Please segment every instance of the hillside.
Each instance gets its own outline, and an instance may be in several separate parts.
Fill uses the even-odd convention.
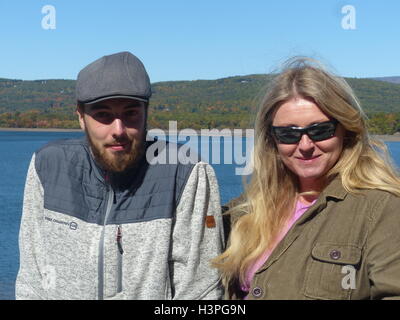
[[[168,126],[168,120],[177,120],[179,128],[189,127],[194,129],[231,127],[245,128],[251,126],[251,116],[255,114],[259,99],[270,76],[266,75],[248,75],[231,77],[213,80],[179,81],[159,82],[153,84],[153,95],[151,100],[149,116],[150,127],[164,128]],[[0,79],[0,127],[55,127],[72,128],[78,125],[74,112],[75,108],[74,94],[75,80],[42,80],[28,81],[4,79]],[[370,115],[381,113],[400,113],[400,84],[368,79],[346,78],[358,96],[365,111]]]

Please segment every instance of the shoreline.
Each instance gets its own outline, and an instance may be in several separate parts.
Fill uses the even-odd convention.
[[[80,129],[68,129],[46,128],[0,128],[0,132],[61,132],[80,132],[84,133],[84,131]],[[174,135],[178,135],[180,134],[184,136],[189,136],[202,135],[201,130],[196,130],[188,128],[180,130],[173,130],[153,128],[148,130],[155,136],[160,136],[166,134],[168,131]],[[227,137],[234,136],[246,136],[246,131],[251,129],[233,129],[226,128],[222,129],[201,129],[211,131],[207,134],[202,136],[229,136]],[[213,132],[211,130],[219,131],[219,133]],[[224,130],[229,130],[229,132],[221,132]],[[239,132],[235,132],[232,130],[240,130]]]
[[[79,129],[43,128],[1,128],[0,126],[0,131],[11,132],[80,132],[84,133],[83,130]],[[400,135],[371,135],[373,138],[387,142],[400,142]],[[186,134],[183,128],[182,130],[173,131],[172,130],[173,134],[177,134],[181,133],[188,136],[193,134]],[[231,135],[217,134],[210,132],[211,133],[205,136],[233,136]],[[237,129],[242,130],[242,134],[233,134],[236,136],[244,136],[247,129]],[[162,132],[166,133],[168,130],[160,130],[161,129],[149,129],[152,130],[158,130],[161,134]],[[201,134],[201,130],[195,130],[199,136]],[[213,129],[221,131],[225,129]],[[231,131],[234,129],[225,128]],[[207,128],[202,130],[208,130]]]
[[[72,129],[52,128],[1,128],[0,126],[0,131],[20,132],[84,132],[80,129]]]
[[[371,135],[373,138],[387,142],[400,142],[400,136],[398,135]]]

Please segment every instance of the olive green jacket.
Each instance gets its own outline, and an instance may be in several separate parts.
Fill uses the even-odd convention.
[[[272,253],[265,263],[255,274],[247,299],[379,299],[400,297],[400,198],[387,192],[376,190],[362,190],[360,195],[349,194],[343,187],[340,179],[336,178],[323,191],[314,205],[308,209],[288,232]],[[239,297],[238,293],[233,298]]]

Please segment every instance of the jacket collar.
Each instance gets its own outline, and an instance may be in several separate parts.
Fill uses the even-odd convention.
[[[343,186],[341,177],[338,175],[336,175],[322,192],[320,196],[324,197],[326,199],[330,198],[334,198],[339,200],[343,200],[347,196],[348,192]]]
[[[294,225],[301,225],[306,222],[310,220],[317,214],[326,207],[329,200],[335,199],[340,201],[345,199],[348,193],[348,191],[343,187],[341,176],[337,175],[332,178],[328,184],[318,197],[317,201],[310,207],[307,210],[299,219]]]
[[[277,260],[279,259],[282,254],[286,251],[297,238],[301,233],[306,223],[311,220],[320,212],[327,206],[327,202],[331,199],[344,200],[348,193],[344,187],[343,188],[341,177],[337,175],[331,181],[327,186],[321,193],[317,200],[296,222],[277,246],[272,252],[270,256],[265,263],[263,267],[260,268],[258,272],[260,272],[266,269]]]

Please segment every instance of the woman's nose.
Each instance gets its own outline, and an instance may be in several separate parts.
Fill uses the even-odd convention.
[[[309,138],[307,134],[303,134],[298,144],[299,149],[302,151],[308,151],[313,148],[314,148],[314,144],[313,140]]]

